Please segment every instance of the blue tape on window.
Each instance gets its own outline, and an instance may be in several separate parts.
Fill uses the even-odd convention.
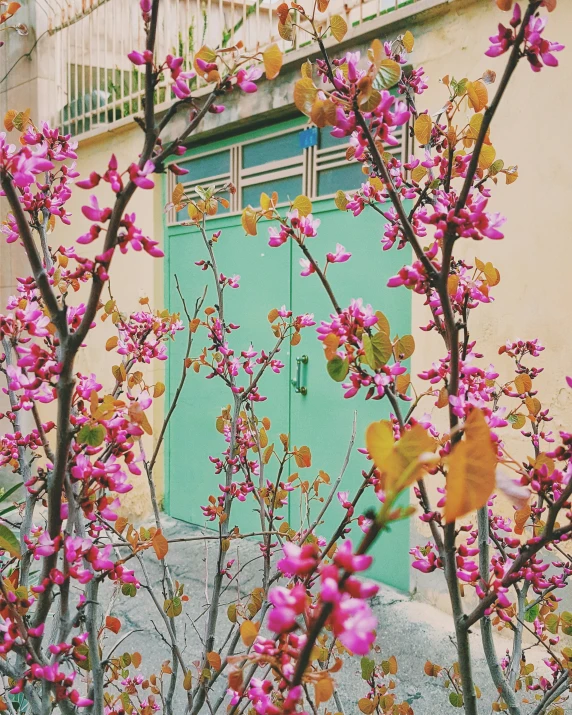
[[[299,138],[300,146],[303,150],[312,146],[316,146],[318,142],[318,132],[316,127],[309,127],[299,133]]]

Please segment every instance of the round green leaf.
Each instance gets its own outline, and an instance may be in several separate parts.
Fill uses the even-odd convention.
[[[392,344],[388,335],[384,332],[379,331],[371,338],[365,334],[363,338],[363,344],[367,363],[374,369],[379,369],[386,365],[392,354]]]
[[[330,360],[327,364],[327,369],[328,373],[333,380],[337,382],[342,382],[348,374],[349,368],[349,361],[336,356]]]
[[[0,525],[0,548],[8,552],[11,556],[20,558],[21,554],[19,541],[13,532],[9,528],[4,525]]]
[[[379,69],[374,81],[374,86],[378,89],[388,89],[394,86],[399,80],[401,76],[401,67],[397,62],[388,58],[386,58],[381,61]]]

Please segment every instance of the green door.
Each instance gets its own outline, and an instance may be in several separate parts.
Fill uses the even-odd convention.
[[[370,422],[388,417],[388,401],[365,401],[365,393],[348,400],[343,397],[343,388],[328,377],[322,345],[313,329],[305,329],[300,346],[284,348],[279,358],[287,365],[280,375],[266,374],[261,391],[269,400],[255,406],[257,415],[271,419],[271,439],[277,443],[279,432],[290,433],[292,445],[311,447],[312,467],[300,471],[300,476],[311,483],[321,469],[329,474],[332,483],[338,476],[348,448],[355,411],[358,417],[354,449],[339,489],[353,495],[362,482],[362,472],[371,465],[357,449],[364,446],[364,430]],[[268,247],[267,223],[260,222],[258,237],[246,237],[238,213],[207,220],[208,233],[223,230],[215,249],[220,271],[226,275],[240,274],[240,289],[227,291],[226,320],[241,324],[232,337],[234,351],[246,350],[251,342],[256,350],[271,348],[274,339],[266,317],[270,309],[286,305],[296,314],[312,312],[318,325],[334,311],[316,275],[300,277],[299,259],[302,255],[297,246]],[[237,212],[248,203],[255,205],[262,190],[278,190],[281,201],[308,191],[307,183],[314,185],[311,193],[326,194],[359,185],[363,177],[358,166],[341,161],[333,139],[320,131],[317,145],[306,152],[301,161],[300,121],[281,124],[274,138],[250,134],[243,146],[232,140],[215,144],[211,153],[201,146],[199,159],[190,163],[192,175],[209,183],[229,180],[233,168],[240,164],[239,191],[230,210]],[[389,317],[393,335],[410,333],[411,309],[408,292],[387,289],[387,279],[411,258],[406,250],[383,252],[380,243],[384,219],[367,209],[357,218],[337,210],[332,199],[313,199],[314,215],[322,221],[317,239],[308,239],[311,252],[323,264],[326,252],[334,250],[337,241],[353,254],[349,262],[329,267],[328,275],[341,306],[348,306],[351,299],[360,297]],[[189,375],[175,419],[171,422],[166,449],[167,510],[172,516],[196,524],[206,524],[200,507],[206,504],[210,494],[218,496],[222,475],[216,476],[208,456],[219,456],[226,446],[223,436],[215,430],[216,418],[229,401],[228,390],[218,379],[207,380],[204,372]],[[177,273],[183,294],[189,306],[213,278],[193,264],[207,255],[198,230],[178,224],[169,227],[166,255],[166,288],[170,311],[182,310],[173,275]],[[373,577],[405,591],[409,586],[409,525],[401,521],[374,546]],[[257,531],[260,524],[254,500],[241,503],[235,500],[230,520],[244,531]],[[178,383],[186,341],[180,338],[171,344],[167,387],[171,400]],[[344,510],[335,497],[319,533],[327,538],[342,518]],[[289,507],[289,520],[294,529],[299,522],[300,502],[297,495]],[[358,506],[358,514],[379,503],[372,493]],[[298,366],[306,394],[295,391]],[[272,157],[273,174],[256,166]],[[211,284],[205,306],[216,302]],[[314,178],[309,180],[308,163],[315,162]],[[352,536],[356,542],[362,533],[356,528]],[[312,507],[314,517],[320,509],[317,501]],[[297,359],[307,355],[308,361],[298,364]],[[298,470],[292,461],[290,472]]]
[[[177,412],[170,426],[166,451],[166,466],[168,486],[168,511],[172,516],[194,524],[204,524],[205,520],[200,507],[207,504],[209,495],[220,496],[218,484],[224,482],[224,475],[216,475],[209,456],[219,457],[227,446],[223,435],[215,429],[216,419],[230,402],[229,390],[219,378],[207,379],[208,370],[203,367],[199,373],[189,372]],[[231,336],[231,345],[238,354],[252,344],[256,350],[272,348],[274,338],[266,318],[270,308],[290,304],[290,283],[289,266],[284,266],[284,256],[268,248],[260,238],[245,237],[239,215],[210,219],[207,225],[209,233],[222,230],[216,249],[218,269],[227,276],[240,275],[240,289],[225,289],[225,320],[241,325]],[[178,276],[182,294],[190,308],[208,283],[205,307],[216,303],[211,271],[202,272],[194,262],[208,257],[202,237],[197,229],[179,226],[169,231],[167,278],[170,311],[183,311],[173,276]],[[260,392],[269,398],[255,407],[258,417],[268,416],[272,423],[272,430],[287,433],[289,429],[289,355],[279,355],[286,366],[280,374],[269,373]],[[180,369],[186,348],[186,339],[180,338],[171,343],[168,365],[168,392],[172,399],[180,377]],[[234,500],[231,522],[245,531],[260,530],[259,516],[252,508],[254,502],[241,503]],[[205,334],[203,329],[197,335],[196,347],[191,354],[196,358],[205,342]]]
[[[298,446],[306,442],[311,447],[313,466],[303,472],[324,470],[334,483],[342,468],[350,440],[354,416],[356,412],[356,438],[351,458],[338,489],[349,492],[351,499],[363,481],[362,470],[369,470],[371,463],[357,450],[364,447],[365,431],[370,422],[388,417],[390,406],[386,399],[379,401],[365,400],[365,389],[349,400],[343,397],[345,390],[328,376],[322,343],[313,336],[305,336],[293,357],[308,356],[307,364],[301,364],[301,378],[307,394],[296,393],[293,385],[291,399],[291,433],[293,443]],[[373,211],[365,211],[357,217],[339,211],[331,200],[314,201],[314,215],[321,220],[317,239],[308,239],[308,247],[323,266],[326,252],[335,250],[337,240],[353,255],[347,263],[329,265],[327,275],[341,308],[349,306],[351,299],[360,297],[389,318],[393,335],[409,334],[411,322],[410,302],[407,292],[386,288],[387,279],[399,270],[409,255],[404,251],[382,251],[380,241],[384,221]],[[409,526],[406,520],[393,525],[391,533],[382,535],[374,547],[374,563],[370,576],[406,591],[409,586]],[[316,275],[301,277],[298,260],[293,257],[292,307],[295,314],[311,309],[318,326],[322,320],[328,320],[333,308]],[[335,497],[318,532],[328,539],[346,511]],[[370,488],[357,507],[356,515],[380,504]],[[356,544],[362,534],[356,526],[351,537]],[[319,511],[320,504],[316,502],[315,511]]]

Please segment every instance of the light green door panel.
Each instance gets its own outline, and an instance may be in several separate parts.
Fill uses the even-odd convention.
[[[309,445],[312,452],[312,468],[301,470],[300,476],[311,481],[320,468],[326,471],[333,482],[340,473],[349,444],[354,416],[357,411],[356,439],[352,455],[339,489],[350,492],[350,501],[362,482],[362,470],[368,470],[372,464],[356,449],[364,446],[365,429],[370,422],[388,417],[390,408],[387,399],[366,401],[364,389],[351,399],[344,399],[344,389],[328,376],[322,343],[306,331],[302,343],[293,350],[293,361],[301,355],[308,355],[308,363],[302,366],[302,380],[307,389],[307,395],[293,392],[291,399],[291,432],[293,445]],[[329,265],[327,275],[341,308],[347,307],[352,298],[363,298],[364,303],[384,312],[391,322],[392,336],[408,334],[411,330],[411,306],[408,291],[386,288],[387,280],[410,260],[409,249],[382,251],[380,241],[385,220],[372,210],[366,210],[358,217],[339,211],[330,200],[314,201],[313,215],[321,220],[317,238],[307,239],[308,248],[323,268],[327,251],[335,251],[336,240],[353,255],[347,263]],[[394,524],[390,534],[382,535],[373,549],[374,563],[370,576],[403,590],[409,589],[409,524],[405,521]],[[301,277],[298,262],[301,253],[294,245],[292,290],[294,314],[313,311],[317,325],[335,311],[317,276]],[[318,533],[328,538],[339,523],[345,512],[339,501],[335,498]],[[363,513],[368,506],[380,507],[370,488],[360,502],[356,514]],[[357,527],[351,537],[357,542],[361,533]],[[297,523],[294,513],[298,507],[293,505],[291,515],[293,524]],[[321,495],[327,494],[327,488],[321,486]],[[321,507],[317,503],[315,513]]]
[[[200,507],[207,504],[209,495],[220,496],[218,484],[224,482],[224,475],[216,475],[208,456],[220,456],[227,446],[222,435],[215,428],[216,418],[230,401],[229,389],[219,378],[207,379],[208,371],[203,367],[199,373],[189,372],[177,411],[169,429],[166,453],[166,464],[168,479],[168,511],[172,516],[196,524],[206,523]],[[229,342],[237,354],[252,344],[256,350],[270,350],[276,342],[266,316],[271,308],[290,304],[290,273],[288,251],[279,254],[268,247],[260,238],[246,237],[237,216],[209,220],[207,226],[209,235],[222,228],[222,234],[215,246],[218,270],[228,276],[240,274],[240,289],[225,288],[225,320],[241,326],[229,336]],[[208,283],[208,291],[204,307],[217,303],[211,270],[202,272],[194,261],[209,258],[201,236],[196,228],[179,226],[169,230],[167,279],[170,311],[182,311],[182,305],[176,289],[174,275],[178,276],[182,292],[190,309]],[[280,375],[268,371],[261,385],[261,394],[268,396],[268,400],[255,404],[256,414],[260,417],[266,416],[272,421],[272,432],[289,432],[289,356],[285,349],[277,356],[286,364]],[[230,522],[246,531],[257,531],[260,525],[253,499],[242,503],[234,501]],[[175,391],[186,346],[185,340],[179,339],[170,344],[169,365],[169,394],[172,398]],[[196,356],[205,343],[205,332],[201,328],[192,355]]]

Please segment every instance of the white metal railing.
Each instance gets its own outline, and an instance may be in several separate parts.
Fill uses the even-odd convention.
[[[138,0],[51,0],[48,56],[54,61],[56,95],[55,99],[56,121],[64,131],[79,136],[110,128],[125,118],[141,112],[143,93],[143,69],[132,64],[126,56],[132,49],[143,50],[144,36]],[[163,0],[157,35],[157,58],[170,53],[184,57],[186,68],[191,68],[194,54],[203,44],[215,48],[232,46],[241,42],[248,51],[256,51],[275,41],[285,53],[310,45],[308,35],[299,31],[295,33],[293,42],[286,42],[278,35],[276,9],[280,0]],[[332,0],[323,21],[327,24],[330,15],[338,13],[344,17],[350,28],[418,0]],[[166,78],[157,88],[156,104],[160,106],[173,98]],[[301,4],[309,7],[313,0],[301,0]],[[197,79],[198,87],[205,81]]]

